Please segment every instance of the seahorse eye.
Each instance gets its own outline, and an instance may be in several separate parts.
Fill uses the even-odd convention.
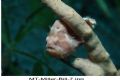
[[[60,29],[60,27],[58,26],[55,28]]]

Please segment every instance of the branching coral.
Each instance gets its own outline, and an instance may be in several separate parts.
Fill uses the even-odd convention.
[[[65,27],[66,25],[71,29],[72,29],[79,38],[83,38],[85,47],[88,51],[88,53],[89,59],[78,58],[74,58],[63,59],[64,62],[68,63],[74,67],[75,68],[81,71],[86,75],[95,75],[99,76],[104,75],[114,75],[118,74],[117,71],[116,67],[115,66],[110,58],[109,54],[108,53],[101,43],[99,39],[95,33],[93,31],[88,23],[86,23],[86,22],[74,9],[70,7],[60,0],[42,0],[43,4],[44,3],[56,13],[60,18],[60,20],[64,23],[60,23],[63,25],[66,24]],[[57,56],[59,56],[58,54]]]

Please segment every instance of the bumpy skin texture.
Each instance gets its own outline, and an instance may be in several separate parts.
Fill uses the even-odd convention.
[[[50,54],[55,57],[60,58],[64,58],[70,55],[70,53],[74,51],[76,47],[77,47],[81,44],[85,42],[84,41],[83,38],[78,38],[72,30],[66,25],[60,21],[58,20],[57,19],[51,28],[49,34],[46,39],[47,43],[46,48],[47,46],[47,50],[49,53]],[[83,18],[92,28],[93,24],[94,26],[96,22],[92,21],[94,20],[88,17],[84,18]]]
[[[47,46],[47,50],[49,53],[50,54],[53,56],[57,57],[58,58],[62,58],[67,57],[70,53],[70,52],[74,51],[74,49],[83,41],[79,41],[73,38],[68,32],[66,28],[63,24],[63,23],[58,20],[56,20],[52,27],[51,26],[50,32],[46,39],[47,43],[46,48]]]

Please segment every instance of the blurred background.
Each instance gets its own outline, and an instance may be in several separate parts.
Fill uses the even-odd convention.
[[[72,75],[82,75],[80,72],[74,69],[68,65],[57,59],[49,55],[46,51],[45,44],[46,46],[46,37],[50,29],[50,28],[54,22],[58,18],[49,8],[42,4],[40,0],[2,0],[2,74],[3,76],[12,75],[16,76],[33,75],[59,75],[63,76]],[[64,0],[64,2],[72,7],[83,17],[88,16],[92,18],[96,19],[97,23],[96,27],[94,30],[100,39],[102,43],[106,49],[109,53],[113,61],[117,68],[117,69],[120,68],[120,16],[120,0]],[[75,56],[87,58],[87,53],[86,49],[82,46],[81,47],[77,49],[74,53]]]

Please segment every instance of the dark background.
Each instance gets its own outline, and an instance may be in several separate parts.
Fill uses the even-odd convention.
[[[52,12],[49,8],[42,4],[40,0],[2,0],[2,75],[67,75],[81,75],[81,73],[76,70],[72,68],[68,65],[57,59],[53,58],[53,57],[48,55],[45,48],[46,40],[45,40],[51,26],[58,17]],[[80,14],[84,17],[85,16],[89,16],[95,19],[96,19],[97,23],[96,27],[94,30],[100,39],[102,43],[106,49],[109,53],[113,61],[117,68],[120,68],[120,0],[64,0],[64,2],[71,6]],[[84,47],[82,46],[79,48],[74,52],[76,56],[85,58],[87,57],[87,53]]]

